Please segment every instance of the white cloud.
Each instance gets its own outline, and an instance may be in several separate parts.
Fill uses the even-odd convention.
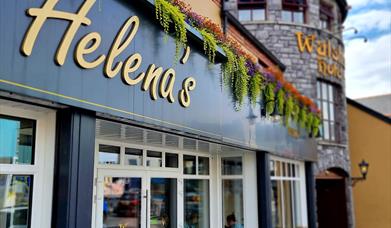
[[[356,98],[377,95],[387,93],[391,93],[391,34],[387,34],[375,39],[370,40],[366,43],[359,39],[348,41],[346,44],[345,54],[346,60],[346,71],[345,73],[346,81],[347,97]]]
[[[353,7],[353,9],[370,4],[377,3],[381,4],[386,3],[387,0],[348,0],[348,4]]]
[[[354,27],[358,29],[359,33],[364,33],[373,29],[380,31],[386,31],[386,30],[390,31],[391,25],[391,11],[389,10],[385,10],[381,9],[383,10],[371,10],[360,13],[354,14],[348,16],[347,19],[344,24],[345,28]]]

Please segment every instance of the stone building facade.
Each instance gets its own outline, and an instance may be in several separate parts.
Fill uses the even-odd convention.
[[[317,100],[325,120],[318,142],[318,162],[315,169],[317,179],[325,176],[331,170],[340,170],[344,175],[346,200],[347,222],[347,227],[354,227],[353,203],[351,194],[352,190],[349,180],[350,174],[350,162],[348,146],[347,117],[344,70],[344,46],[341,38],[343,29],[342,24],[347,15],[348,8],[346,1],[332,0],[294,0],[262,0],[229,0],[224,2],[224,9],[239,19],[244,26],[261,42],[265,44],[286,66],[284,74],[286,79],[295,85],[305,95]],[[292,20],[289,20],[289,13],[292,13]],[[331,103],[329,97],[332,93]],[[327,94],[323,88],[327,88]]]

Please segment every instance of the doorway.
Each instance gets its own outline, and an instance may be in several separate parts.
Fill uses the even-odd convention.
[[[316,177],[317,203],[318,227],[321,228],[327,228],[331,227],[336,228],[348,228],[347,206],[346,191],[345,180],[346,176],[342,173],[337,170],[329,170],[324,173]]]

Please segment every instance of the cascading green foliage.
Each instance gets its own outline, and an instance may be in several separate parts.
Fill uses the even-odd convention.
[[[299,116],[299,121],[300,127],[304,129],[306,127],[307,117],[307,112],[305,107],[304,107],[300,109]]]
[[[297,102],[294,102],[292,114],[292,118],[295,123],[298,123],[299,119],[300,108]]]
[[[306,129],[308,134],[310,134],[312,130],[312,126],[314,118],[313,112],[312,114],[311,112],[307,114]]]
[[[187,42],[187,33],[185,20],[186,16],[181,12],[179,8],[173,5],[165,0],[155,0],[155,9],[156,17],[159,21],[165,33],[169,34],[170,23],[174,23],[175,37],[176,48],[175,57],[175,62],[177,62],[179,58],[179,55],[181,48],[185,47]]]
[[[279,115],[283,115],[284,113],[285,94],[284,90],[283,89],[279,89],[277,93],[276,99],[277,105],[277,110],[279,114]]]
[[[210,33],[204,29],[200,29],[202,30],[198,30],[202,36],[204,40],[203,43],[204,52],[208,55],[208,58],[211,63],[214,63],[215,59],[216,52],[217,48],[217,42],[213,34]]]
[[[266,116],[268,116],[274,112],[275,100],[275,95],[274,91],[275,87],[275,84],[271,83],[267,84],[264,91],[265,103],[266,112]]]
[[[258,72],[253,75],[255,76],[252,76],[249,82],[249,91],[250,101],[253,106],[255,106],[256,102],[258,98],[261,94],[261,88],[262,80],[262,76]]]
[[[223,83],[227,86],[231,87],[233,86],[232,83],[233,83],[232,76],[238,68],[237,65],[237,58],[233,51],[228,47],[226,45],[222,45],[224,46],[221,46],[226,55],[227,59],[227,60],[223,65],[223,72],[222,70],[223,76]]]
[[[244,57],[239,57],[238,61],[237,62],[237,69],[234,74],[234,84],[233,86],[234,98],[237,103],[238,107],[236,108],[240,108],[243,103],[244,98],[247,96],[248,92],[248,85],[249,77],[247,73],[247,69],[245,65],[245,61],[246,61]]]
[[[315,116],[312,122],[312,135],[313,137],[317,137],[318,135],[320,123],[320,118],[317,116]]]
[[[284,113],[285,117],[285,123],[288,128],[289,126],[290,118],[292,117],[294,106],[294,102],[292,97],[290,96],[289,96],[285,103],[285,115]]]

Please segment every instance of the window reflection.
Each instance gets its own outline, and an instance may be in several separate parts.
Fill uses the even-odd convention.
[[[146,165],[150,167],[162,167],[162,152],[154,151],[147,151]]]
[[[222,174],[225,175],[241,175],[242,173],[242,157],[225,157],[223,158],[222,159]]]
[[[184,179],[184,211],[185,227],[198,228],[209,228],[209,180],[191,179]]]
[[[150,213],[150,228],[176,228],[177,226],[177,179],[171,178],[151,178],[151,190]]]
[[[187,155],[183,155],[183,169],[184,174],[196,174],[196,156]]]
[[[120,162],[120,147],[116,146],[106,145],[100,144],[99,147],[99,164],[119,164]]]
[[[141,149],[129,148],[125,148],[125,160],[127,163],[127,165],[140,166],[144,165],[143,164],[143,150]]]
[[[226,220],[222,222],[228,227],[243,227],[244,223],[243,202],[243,184],[242,179],[227,179],[222,181],[223,187],[222,185],[223,191],[223,219]]]
[[[11,117],[0,115],[0,164],[33,164],[34,155],[33,152],[35,133],[35,121],[33,120],[24,119]]]
[[[112,177],[105,177],[104,182],[104,190],[103,213],[103,227],[114,227],[137,228],[141,227],[141,178],[134,178]]]
[[[13,227],[29,227],[31,210],[31,199],[32,195],[31,191],[33,179],[33,175],[20,175],[4,174],[0,174],[0,227],[4,228]]]

